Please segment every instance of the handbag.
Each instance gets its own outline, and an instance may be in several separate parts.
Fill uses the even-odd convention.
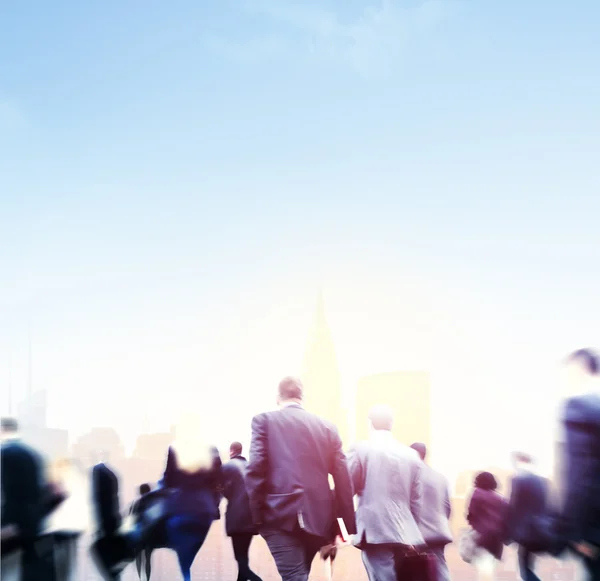
[[[477,534],[474,530],[469,528],[461,531],[459,542],[459,555],[463,561],[470,564],[476,557],[478,551]]]

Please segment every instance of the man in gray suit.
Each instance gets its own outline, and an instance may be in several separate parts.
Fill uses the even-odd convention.
[[[438,581],[449,581],[450,577],[448,566],[445,557],[445,546],[452,542],[452,536],[449,521],[451,514],[451,507],[448,481],[443,475],[433,469],[425,462],[427,453],[426,445],[422,443],[415,443],[410,447],[418,453],[422,461],[421,479],[423,488],[423,505],[420,517],[420,530],[429,549],[436,557],[437,563]]]
[[[421,462],[415,451],[400,443],[392,436],[393,412],[386,406],[377,406],[371,410],[369,417],[371,424],[371,436],[369,440],[357,444],[349,453],[348,460],[355,493],[358,497],[357,520],[357,546],[362,549],[362,558],[370,581],[396,581],[398,567],[404,555],[414,547],[423,547],[425,543],[419,528],[422,501]]]

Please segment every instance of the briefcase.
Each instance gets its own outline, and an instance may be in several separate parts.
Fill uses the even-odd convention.
[[[415,549],[407,552],[400,557],[396,565],[397,580],[408,581],[437,581],[438,575],[438,566],[436,557],[433,554]]]

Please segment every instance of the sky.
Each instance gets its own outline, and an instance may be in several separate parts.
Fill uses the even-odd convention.
[[[5,2],[0,5],[0,372],[5,411],[9,383],[17,394],[27,390],[28,342],[31,337],[33,384],[51,393],[49,422],[78,436],[92,425],[114,425],[129,445],[141,429],[163,429],[187,406],[198,406],[221,442],[248,428],[250,415],[271,406],[278,378],[299,371],[318,291],[321,285],[347,393],[363,374],[400,369],[426,369],[432,376],[433,455],[443,468],[503,461],[515,446],[528,447],[547,461],[560,389],[557,364],[573,348],[600,345],[598,235],[600,130],[599,5],[594,0],[537,2],[453,0],[328,0],[300,2],[260,0],[55,2]]]

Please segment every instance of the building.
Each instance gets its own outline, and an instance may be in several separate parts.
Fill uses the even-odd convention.
[[[316,315],[314,325],[309,336],[303,367],[302,380],[305,390],[305,398],[307,409],[335,424],[339,430],[342,441],[346,443],[348,435],[348,415],[343,399],[340,374],[332,335],[326,318],[324,302],[322,292],[319,292],[318,297]]]
[[[39,390],[31,393],[19,404],[17,417],[23,437],[28,443],[49,460],[54,460],[68,456],[69,437],[67,430],[56,429],[47,427],[47,391]]]
[[[429,375],[425,372],[413,371],[399,371],[368,376],[360,379],[357,384],[355,417],[356,425],[356,440],[363,440],[368,438],[368,413],[373,406],[383,404],[390,406],[395,414],[393,434],[399,441],[408,445],[416,441],[423,442],[429,447],[431,442],[430,383]]]

